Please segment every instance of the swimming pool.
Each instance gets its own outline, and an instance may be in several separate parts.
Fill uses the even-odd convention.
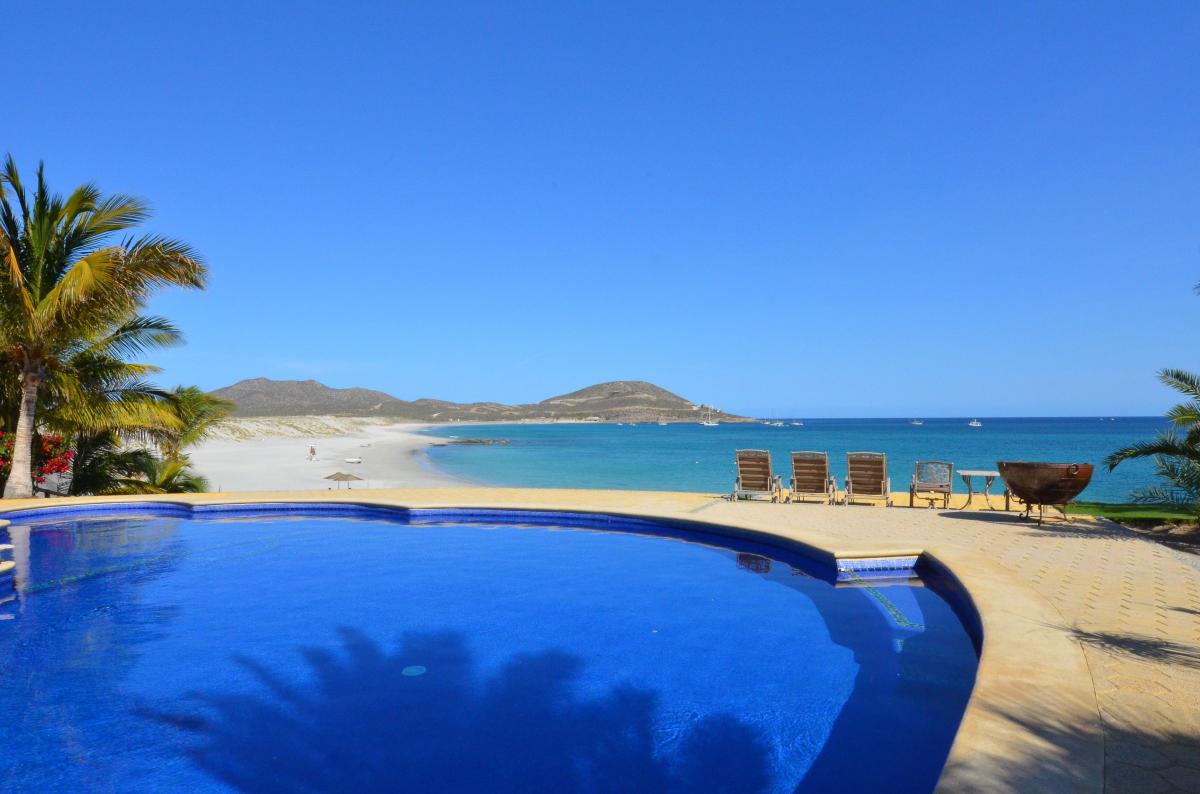
[[[791,550],[703,527],[583,514],[477,511],[409,511],[350,506],[197,507],[159,505],[115,512],[10,514],[18,596],[0,607],[2,788],[17,791],[716,791],[930,791],[937,780],[974,681],[978,640],[949,585],[931,576],[846,581]]]

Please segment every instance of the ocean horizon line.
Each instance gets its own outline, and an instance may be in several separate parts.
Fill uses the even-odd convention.
[[[822,416],[800,415],[763,415],[737,414],[742,420],[771,421],[943,421],[959,420],[968,421],[973,419],[995,421],[1018,420],[1024,421],[1037,420],[1074,420],[1078,419],[1111,420],[1160,420],[1166,423],[1170,421],[1161,414],[1108,414],[1008,415],[966,414],[954,416],[940,416],[925,414],[886,416]],[[615,420],[611,419],[591,420],[567,419],[540,421],[534,420],[481,420],[397,422],[403,424],[422,424],[434,427],[474,424],[506,425],[511,424],[533,425],[578,424],[655,424],[658,420]],[[669,424],[696,424],[698,420],[662,420]],[[713,420],[721,424],[737,425],[747,423],[739,420]]]

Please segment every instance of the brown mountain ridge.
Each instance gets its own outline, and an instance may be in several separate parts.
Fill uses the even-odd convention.
[[[460,403],[425,398],[407,401],[380,391],[361,388],[332,388],[314,380],[277,380],[256,377],[213,391],[214,395],[230,401],[236,406],[235,416],[251,417],[332,415],[361,417],[376,416],[405,421],[437,423],[459,421],[512,422],[596,421],[609,422],[698,422],[710,413],[712,419],[724,422],[751,421],[685,399],[656,385],[643,381],[616,381],[598,384],[536,403],[511,405],[492,402]]]

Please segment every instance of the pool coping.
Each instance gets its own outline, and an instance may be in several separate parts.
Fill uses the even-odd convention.
[[[1096,691],[1083,651],[1054,605],[1011,572],[982,555],[969,555],[953,545],[860,545],[810,530],[783,526],[767,511],[700,511],[712,502],[712,495],[671,493],[518,489],[454,488],[393,491],[352,491],[146,495],[113,497],[88,497],[27,500],[0,505],[0,527],[9,523],[3,516],[30,509],[42,511],[104,505],[170,504],[185,507],[332,503],[390,509],[526,511],[605,514],[617,517],[687,523],[719,535],[745,538],[785,548],[835,568],[839,560],[915,556],[958,585],[977,614],[983,639],[975,684],[938,784],[937,792],[1031,790],[1027,778],[1018,785],[1007,785],[1005,765],[1018,763],[1037,767],[1038,791],[1104,791],[1104,743]],[[1047,725],[1074,730],[1065,743],[1059,732],[1047,739]]]

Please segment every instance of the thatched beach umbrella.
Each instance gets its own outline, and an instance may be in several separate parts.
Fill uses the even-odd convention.
[[[335,473],[324,478],[339,483],[339,489],[341,483],[345,482],[347,484],[353,481],[361,481],[363,479],[353,474],[341,472],[335,472]],[[351,486],[347,485],[348,489]]]

